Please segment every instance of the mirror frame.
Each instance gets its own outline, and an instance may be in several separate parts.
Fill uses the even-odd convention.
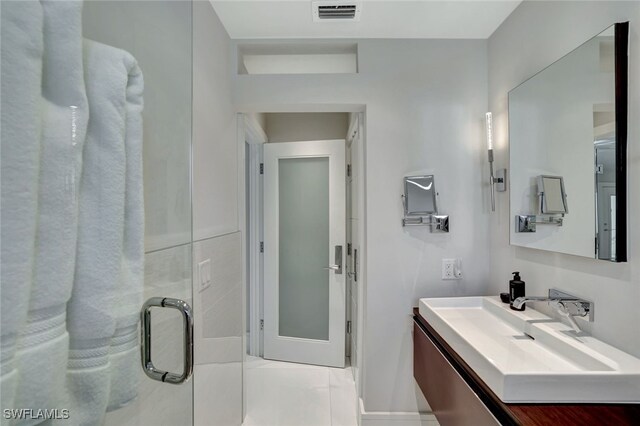
[[[615,23],[614,30],[614,52],[615,74],[615,119],[616,145],[615,149],[616,165],[616,255],[615,262],[627,262],[627,249],[628,241],[627,206],[627,131],[628,109],[628,53],[629,31],[629,22]]]

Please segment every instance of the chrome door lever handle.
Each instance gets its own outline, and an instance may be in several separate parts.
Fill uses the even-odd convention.
[[[337,244],[334,248],[334,264],[324,268],[326,270],[333,270],[337,275],[341,275],[343,272],[342,246]]]

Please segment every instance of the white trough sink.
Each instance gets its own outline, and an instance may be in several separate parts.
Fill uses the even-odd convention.
[[[640,360],[584,333],[577,333],[568,326],[531,308],[531,304],[522,312],[514,311],[496,297],[456,297],[420,299],[419,308],[420,313],[436,331],[466,362],[503,402],[524,403],[640,403]]]

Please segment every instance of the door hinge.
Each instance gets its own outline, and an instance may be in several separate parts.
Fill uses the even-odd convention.
[[[352,253],[352,245],[351,243],[347,243],[347,255],[349,255],[349,257]]]
[[[351,178],[352,168],[351,164],[347,164],[347,176]]]
[[[260,243],[259,250],[260,248],[260,253],[264,253],[264,242],[261,241]]]
[[[351,321],[347,321],[346,326],[346,330],[347,334],[351,334]]]
[[[259,170],[259,172],[262,176],[264,173],[264,163],[260,163]]]
[[[260,330],[264,330],[264,321],[262,318],[260,321]]]

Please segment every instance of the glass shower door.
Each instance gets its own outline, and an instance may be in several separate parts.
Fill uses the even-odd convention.
[[[144,77],[143,150],[145,219],[145,258],[144,289],[139,309],[143,309],[142,302],[147,302],[151,333],[147,345],[155,372],[145,375],[139,356],[135,372],[138,377],[137,398],[120,408],[107,412],[104,423],[110,426],[193,425],[193,378],[178,385],[176,378],[193,368],[184,362],[189,355],[185,353],[186,321],[177,301],[193,307],[192,286],[191,125],[192,111],[192,4],[188,1],[106,1],[85,1],[83,15],[83,37],[125,50],[135,57]]]
[[[0,370],[0,425],[47,424],[101,426],[164,425],[193,425],[192,332],[192,254],[191,149],[192,91],[192,1],[66,1],[26,0],[0,2],[2,71],[1,179],[2,199]]]

